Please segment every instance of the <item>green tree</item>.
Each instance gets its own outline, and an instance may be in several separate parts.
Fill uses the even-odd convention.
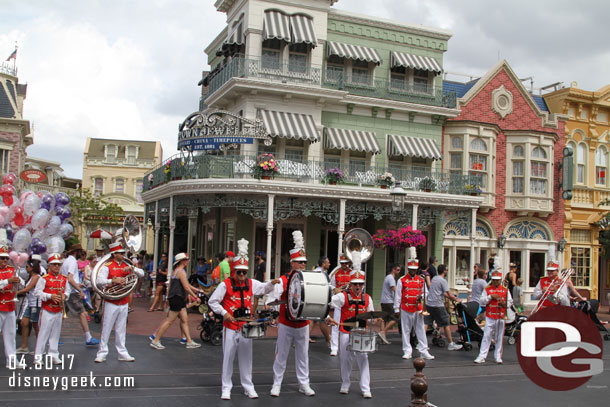
[[[610,212],[605,212],[599,221],[593,223],[593,225],[599,228],[599,242],[602,248],[602,252],[607,255],[610,254]],[[610,200],[607,199],[600,202],[598,206],[610,206]]]
[[[83,236],[83,232],[86,231],[86,225],[91,225],[96,228],[108,225],[117,225],[120,227],[122,221],[120,217],[124,216],[124,211],[120,206],[97,197],[88,189],[84,189],[76,193],[70,195],[71,201],[70,206],[72,213],[71,219],[74,225],[77,236]]]

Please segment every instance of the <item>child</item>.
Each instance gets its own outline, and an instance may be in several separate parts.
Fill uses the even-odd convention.
[[[523,279],[519,278],[517,280],[517,285],[513,287],[513,299],[514,305],[517,310],[518,314],[523,312],[522,297],[522,289],[521,287],[523,283]]]

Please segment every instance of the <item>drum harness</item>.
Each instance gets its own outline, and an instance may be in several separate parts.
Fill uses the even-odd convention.
[[[233,316],[236,318],[241,317],[246,317],[250,316],[250,311],[245,305],[244,295],[244,291],[249,291],[249,281],[247,278],[245,281],[245,285],[241,286],[238,286],[237,283],[233,277],[230,277],[230,279],[233,291],[239,291],[240,293],[241,307],[233,312]]]
[[[357,318],[359,309],[359,305],[365,306],[366,302],[366,298],[364,298],[365,294],[361,292],[362,299],[358,300],[359,299],[352,299],[351,293],[347,293],[348,302],[348,306],[355,305],[355,317]],[[364,321],[359,321],[359,328],[365,328],[366,326],[366,321],[362,320]],[[345,327],[345,326],[342,328],[349,332],[353,327]]]

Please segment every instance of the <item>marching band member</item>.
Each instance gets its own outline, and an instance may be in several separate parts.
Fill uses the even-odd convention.
[[[429,352],[427,340],[424,324],[424,318],[422,314],[423,309],[422,302],[424,295],[425,280],[416,274],[419,267],[419,263],[417,259],[408,259],[408,273],[403,277],[398,280],[394,298],[394,310],[396,313],[400,312],[403,350],[403,359],[412,359],[412,347],[410,341],[411,332],[414,328],[418,342],[417,349],[421,354],[421,357],[425,359],[435,359]]]
[[[315,393],[309,384],[309,362],[308,358],[309,342],[309,321],[295,321],[290,318],[286,304],[288,296],[287,289],[287,283],[294,272],[305,270],[307,261],[304,246],[302,231],[294,231],[293,236],[295,248],[290,251],[290,259],[291,271],[281,277],[281,284],[276,285],[273,292],[268,296],[267,303],[279,300],[285,302],[280,307],[278,333],[276,345],[276,354],[273,369],[274,373],[273,384],[270,395],[274,397],[279,397],[287,360],[293,341],[295,346],[295,361],[297,378],[299,383],[299,391],[307,396],[314,396]]]
[[[230,400],[231,396],[233,367],[235,355],[238,354],[241,384],[247,397],[254,399],[259,398],[252,381],[252,339],[243,337],[241,333],[241,328],[246,322],[236,321],[238,317],[249,317],[255,314],[252,305],[254,296],[260,296],[270,293],[273,289],[274,284],[281,283],[278,278],[267,283],[263,283],[256,280],[247,278],[248,268],[248,241],[242,238],[238,243],[238,256],[234,262],[235,277],[229,277],[220,283],[208,301],[208,305],[215,313],[223,316],[223,356],[222,379],[222,390],[221,399]]]
[[[331,300],[331,305],[337,310],[340,317],[339,323],[329,316],[327,321],[335,326],[339,326],[340,333],[339,338],[339,357],[341,365],[341,378],[342,382],[340,390],[340,394],[348,394],[351,382],[350,377],[354,359],[356,359],[360,372],[360,389],[364,398],[371,398],[369,363],[367,353],[348,350],[349,338],[349,333],[352,327],[343,325],[345,321],[356,316],[361,313],[374,311],[374,305],[371,297],[367,294],[362,292],[365,281],[364,273],[358,270],[353,273],[349,287],[349,291],[344,291],[334,295]],[[366,321],[363,320],[358,328],[366,328]],[[355,252],[353,256],[358,256],[361,254]]]
[[[350,267],[350,260],[345,255],[341,255],[339,262],[341,267],[333,276],[330,283],[332,290],[334,295],[348,288],[352,276],[351,275],[352,271]],[[330,345],[331,349],[330,356],[337,356],[338,348],[339,329],[337,325],[333,325],[331,329],[331,336]],[[336,310],[332,309],[331,312],[334,320],[338,320],[340,317],[340,313]]]
[[[115,338],[116,348],[119,355],[118,361],[132,362],[135,361],[135,357],[130,356],[125,346],[126,325],[127,321],[129,295],[117,300],[105,300],[104,305],[102,334],[100,340],[99,350],[94,361],[97,363],[105,362],[108,354],[108,342],[112,329],[115,328]],[[111,284],[124,284],[126,278],[133,270],[141,279],[144,275],[144,271],[136,267],[133,267],[123,261],[125,250],[119,241],[108,246],[114,259],[105,263],[98,272],[96,282],[99,287],[104,287]]]
[[[503,364],[502,357],[502,348],[505,323],[504,318],[507,308],[512,306],[512,298],[507,288],[501,285],[502,279],[501,269],[492,271],[491,284],[487,286],[481,296],[480,303],[482,306],[486,306],[484,334],[480,349],[480,353],[474,362],[478,364],[484,363],[492,341],[492,337],[496,338],[495,351],[495,362],[499,364]]]
[[[62,364],[59,358],[58,345],[61,331],[63,314],[65,311],[65,302],[68,292],[68,278],[59,273],[62,263],[61,255],[57,253],[52,253],[47,260],[48,270],[47,274],[39,279],[35,289],[35,295],[42,300],[42,312],[39,324],[39,333],[37,339],[34,357],[35,363],[41,363],[41,359],[48,341],[49,348],[47,353],[52,357],[54,364]]]
[[[556,294],[556,290],[560,287],[552,283],[557,278],[559,270],[559,266],[556,262],[551,260],[547,264],[547,276],[540,279],[535,288],[531,298],[536,301],[541,298],[545,291],[550,290],[549,294],[554,295],[560,300],[560,304],[556,304],[550,301],[548,295],[540,306],[542,307],[546,307],[558,305],[562,305],[569,306],[569,297],[567,284],[563,286],[560,292]]]
[[[9,255],[9,251],[7,246],[0,246],[0,330],[3,336],[4,347],[7,367],[11,358],[15,358],[16,352],[16,337],[15,294],[15,284],[25,284],[21,278],[16,273],[15,269],[8,265]],[[21,363],[16,367],[25,368]]]

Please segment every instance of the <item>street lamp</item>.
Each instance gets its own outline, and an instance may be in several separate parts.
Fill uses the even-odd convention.
[[[498,237],[497,241],[497,245],[499,249],[503,249],[506,243],[506,237],[503,233]]]
[[[400,186],[400,182],[397,182],[390,191],[390,195],[392,196],[392,207],[394,211],[400,211],[404,209],[405,202],[405,198],[407,194],[405,190]]]
[[[558,243],[558,248],[559,252],[563,253],[565,249],[567,242],[565,238],[566,237],[562,237],[560,241]]]

